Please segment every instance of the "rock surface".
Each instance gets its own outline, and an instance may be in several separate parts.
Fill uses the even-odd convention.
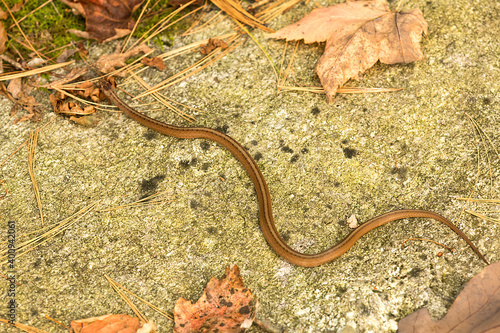
[[[243,168],[228,151],[206,140],[180,140],[157,134],[118,113],[101,111],[97,127],[85,128],[60,117],[40,133],[36,154],[35,168],[46,224],[58,222],[98,199],[107,207],[134,201],[157,191],[173,189],[175,201],[161,205],[123,209],[106,213],[93,212],[58,237],[16,260],[15,276],[22,285],[16,288],[17,321],[51,332],[61,329],[44,318],[44,314],[68,324],[71,320],[113,313],[131,313],[130,309],[112,290],[103,275],[110,276],[136,294],[169,312],[179,297],[196,300],[212,276],[220,276],[228,265],[238,264],[246,284],[260,301],[258,316],[292,332],[338,332],[344,328],[362,332],[396,332],[398,320],[425,305],[436,319],[444,315],[463,285],[485,266],[462,239],[438,222],[411,219],[390,224],[366,235],[347,253],[335,261],[316,268],[299,268],[281,259],[268,246],[258,226],[258,208],[253,187]],[[276,92],[276,78],[268,61],[251,38],[223,59],[164,93],[171,98],[206,112],[190,112],[197,118],[196,125],[222,129],[248,149],[258,162],[271,190],[276,224],[282,236],[297,250],[313,253],[329,248],[350,232],[346,220],[355,213],[359,222],[394,209],[415,208],[436,211],[456,222],[491,262],[499,260],[499,225],[461,214],[464,204],[453,198],[468,196],[475,187],[475,197],[498,197],[498,184],[493,181],[500,175],[498,157],[491,154],[491,172],[487,166],[484,147],[480,146],[481,158],[478,178],[477,141],[466,113],[480,125],[495,146],[499,147],[500,3],[494,0],[478,2],[448,1],[406,1],[403,6],[420,8],[429,24],[429,34],[422,41],[425,60],[409,65],[377,65],[349,86],[405,88],[395,93],[339,95],[328,105],[325,96],[301,92]],[[40,218],[27,168],[26,147],[0,167],[0,179],[5,182],[9,196],[0,201],[0,225],[6,230],[8,221],[15,221],[19,232],[29,232],[40,227]],[[9,116],[10,102],[4,99],[0,107],[0,162],[16,149],[38,124],[24,122],[14,126]],[[304,85],[319,85],[313,68],[325,45],[299,45],[292,75]],[[139,75],[152,86],[202,57],[199,53],[169,60],[166,71],[147,70]],[[227,21],[189,38],[176,38],[173,48],[231,31],[231,21]],[[315,7],[312,2],[293,9],[269,25],[275,30],[298,19]],[[284,42],[265,39],[261,31],[252,32],[279,65]],[[436,257],[442,249],[428,242],[410,242],[401,250],[401,243],[409,237],[425,237],[453,247],[455,252]],[[193,125],[164,110],[147,112],[152,117],[181,126]],[[140,304],[147,317],[159,326],[159,332],[169,332],[173,324]],[[45,108],[44,123],[53,117],[47,94],[40,94],[38,99]],[[111,45],[90,48],[92,58],[114,49]],[[133,84],[124,88],[133,95],[142,92]]]

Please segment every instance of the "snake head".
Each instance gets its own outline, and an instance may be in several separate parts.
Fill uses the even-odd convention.
[[[99,85],[103,92],[104,93],[106,94],[106,92],[114,90],[113,89],[113,85],[105,79],[101,78],[100,80],[99,78]]]

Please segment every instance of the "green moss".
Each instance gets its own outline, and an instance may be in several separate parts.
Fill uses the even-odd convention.
[[[63,50],[52,51],[68,44],[72,42],[81,40],[81,38],[67,32],[69,29],[86,30],[85,19],[79,15],[74,15],[68,6],[59,1],[48,4],[38,10],[34,10],[44,2],[38,1],[29,1],[17,12],[12,14],[18,20],[30,13],[32,13],[19,23],[19,24],[25,35],[27,35],[34,47],[40,52],[50,57],[57,57]],[[168,0],[163,0],[152,9],[150,14],[146,13],[141,22],[134,33],[134,37],[138,38],[145,34],[152,27],[168,14],[176,9],[168,7]],[[17,59],[17,49],[26,59],[32,51],[21,43],[26,44],[22,35],[18,28],[13,24],[14,22],[10,16],[4,23],[8,33],[12,36],[7,43],[7,48]],[[189,21],[184,19],[168,29],[159,36],[151,40],[156,44],[162,48],[164,44],[171,45],[174,38],[174,34],[189,26]],[[171,23],[186,14],[187,10],[175,15],[170,21]],[[9,8],[13,7],[17,1],[11,0],[6,1]],[[134,11],[134,18],[138,19],[141,9]]]
[[[80,16],[75,16],[68,7],[62,3],[57,1],[47,5],[35,11],[25,18],[19,25],[25,34],[36,49],[50,56],[54,56],[63,51],[57,51],[51,54],[50,50],[66,45],[72,41],[79,39],[75,36],[69,35],[66,30],[73,29],[85,30],[85,20]],[[14,47],[24,55],[32,52],[14,39],[23,42],[24,38],[19,30],[16,26],[9,28],[14,22],[10,16],[4,23],[10,35],[16,39],[10,38],[7,47]],[[38,1],[27,2],[18,12],[12,14],[18,21],[42,4]],[[15,2],[7,0],[6,3],[11,9]]]
[[[141,23],[137,28],[133,36],[139,38],[145,34],[163,19],[174,11],[177,9],[169,6],[168,8],[168,0],[161,1],[153,8],[146,13],[141,21]],[[161,33],[162,38],[157,37],[152,41],[162,48],[164,44],[170,45],[173,43],[174,35],[178,34],[189,27],[192,18],[190,16],[173,25]],[[169,24],[179,19],[194,8],[188,8],[176,14],[169,20]],[[134,14],[134,18],[138,19],[141,10],[137,10]],[[149,34],[157,29],[159,27],[155,27]]]

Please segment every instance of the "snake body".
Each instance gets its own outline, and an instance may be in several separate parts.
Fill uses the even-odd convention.
[[[393,221],[409,218],[430,218],[441,222],[450,228],[467,242],[468,244],[484,262],[489,263],[487,261],[471,241],[462,231],[446,218],[436,213],[425,210],[412,210],[408,209],[393,211],[373,218],[362,224],[336,245],[326,250],[316,254],[305,254],[294,250],[285,242],[276,229],[273,217],[270,193],[264,177],[256,163],[248,151],[235,140],[229,136],[211,128],[197,127],[177,127],[151,118],[130,107],[117,96],[111,84],[104,80],[100,80],[101,89],[107,99],[132,119],[145,126],[160,133],[180,139],[208,139],[216,142],[230,151],[242,165],[254,184],[258,199],[260,227],[266,240],[275,252],[289,262],[299,266],[312,267],[320,265],[336,259],[350,249],[359,238],[375,228]]]

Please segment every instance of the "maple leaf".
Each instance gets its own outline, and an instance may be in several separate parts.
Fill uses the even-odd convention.
[[[116,39],[124,36],[131,32],[135,23],[132,17],[132,13],[141,5],[144,0],[60,0],[72,8],[76,12],[86,18],[86,31],[82,31],[71,29],[70,32],[87,39],[91,38],[97,40],[101,43]]]
[[[398,332],[403,333],[409,332],[416,333],[429,333],[427,332],[439,333],[443,332],[454,333],[489,332],[498,332],[500,325],[500,261],[487,266],[469,281],[451,306],[445,317],[438,321],[433,321],[427,308],[421,309],[400,320],[398,324]]]
[[[201,297],[195,304],[180,297],[176,304],[174,310],[174,317],[175,321],[174,332],[178,333],[191,332],[240,332],[251,325],[254,308],[252,304],[253,296],[250,290],[245,287],[239,272],[239,268],[235,265],[226,269],[224,277],[220,280],[214,277],[210,280]]]
[[[326,8],[315,9],[309,14],[297,22],[266,36],[270,38],[286,39],[287,41],[304,39],[305,44],[326,41],[325,51],[316,65],[316,71],[327,94],[327,98],[330,103],[339,87],[352,78],[357,78],[359,74],[370,68],[379,60],[384,64],[407,63],[423,59],[423,55],[419,44],[423,33],[427,32],[428,25],[419,9],[403,12],[390,11],[388,3],[384,0],[375,0],[371,1],[350,1]]]

